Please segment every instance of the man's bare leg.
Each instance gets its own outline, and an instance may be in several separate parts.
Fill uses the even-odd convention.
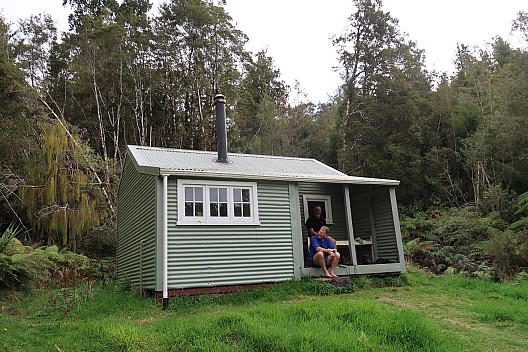
[[[333,277],[338,277],[334,272],[339,262],[340,258],[340,253],[338,252],[333,252],[334,255],[329,257],[328,260],[329,260],[330,270],[329,274]]]
[[[314,263],[315,263],[320,266],[323,270],[326,277],[331,278],[333,277],[328,271],[326,267],[326,261],[322,252],[319,252],[315,254],[313,258]]]

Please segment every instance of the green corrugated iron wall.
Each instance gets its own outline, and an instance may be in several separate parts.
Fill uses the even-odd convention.
[[[381,258],[399,261],[398,250],[396,239],[396,235],[390,199],[390,194],[388,188],[383,188],[373,194],[368,194],[361,198],[352,201],[352,218],[355,237],[368,238],[372,233],[374,238],[375,255],[374,260]]]
[[[396,240],[394,223],[389,191],[371,196],[372,209],[374,217],[374,224],[376,235],[377,254],[378,258],[391,259],[389,260],[399,261],[398,249]]]
[[[302,226],[303,230],[303,236],[308,236],[305,224],[305,220],[309,217],[304,215],[303,195],[331,195],[331,201],[333,224],[328,224],[331,235],[337,240],[348,240],[348,237],[346,224],[342,185],[327,184],[319,183],[299,183],[299,202],[301,209],[301,217],[303,222]]]
[[[236,225],[231,226],[223,225],[195,225],[177,226],[177,178],[170,177],[168,185],[168,199],[169,205],[168,228],[169,233],[168,246],[168,289],[233,285],[284,281],[293,279],[293,250],[291,230],[291,218],[289,202],[289,188],[287,182],[258,182],[257,188],[260,226]]]
[[[368,198],[357,200],[351,202],[352,214],[352,220],[354,229],[354,233],[355,239],[359,237],[363,239],[368,239],[372,234],[371,222],[370,217],[370,204]]]
[[[143,278],[143,288],[154,289],[155,282],[156,234],[156,176],[138,173],[130,159],[127,157],[120,182],[118,194],[117,223],[117,278],[128,278],[133,286],[140,286],[140,272]],[[140,254],[140,246],[143,239],[143,263],[141,271]]]

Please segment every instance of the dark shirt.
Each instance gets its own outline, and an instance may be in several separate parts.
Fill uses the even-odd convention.
[[[326,222],[325,218],[322,218],[322,217],[318,219],[313,216],[312,216],[308,218],[306,222],[306,229],[313,228],[315,232],[318,232],[322,226],[326,226]],[[308,229],[308,236],[312,236],[309,231]]]

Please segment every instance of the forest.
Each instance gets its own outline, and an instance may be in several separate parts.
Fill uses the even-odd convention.
[[[302,102],[293,105],[291,97],[300,93],[300,88],[286,86],[274,61],[265,50],[255,53],[244,49],[248,39],[219,2],[204,0],[166,0],[154,15],[149,0],[63,0],[69,10],[69,30],[59,33],[50,14],[34,15],[12,24],[0,15],[0,157],[0,231],[16,234],[21,244],[32,247],[55,246],[98,259],[115,256],[115,222],[117,189],[127,144],[202,150],[216,150],[213,98],[219,91],[227,97],[228,148],[230,152],[315,158],[349,175],[399,179],[398,200],[407,261],[439,274],[447,271],[499,281],[528,275],[528,12],[520,10],[512,20],[511,31],[521,35],[526,47],[516,48],[497,35],[483,48],[462,42],[457,47],[455,75],[427,70],[422,49],[398,27],[398,20],[383,9],[382,0],[352,0],[357,10],[349,16],[346,30],[331,37],[342,81],[337,94],[325,103]],[[7,254],[0,240],[0,267],[9,263]]]

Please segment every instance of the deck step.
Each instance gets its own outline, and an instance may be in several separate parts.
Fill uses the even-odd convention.
[[[347,276],[342,276],[344,277],[331,278],[321,277],[312,279],[315,281],[331,284],[335,286],[336,287],[343,287],[352,284],[352,282],[351,278]]]

